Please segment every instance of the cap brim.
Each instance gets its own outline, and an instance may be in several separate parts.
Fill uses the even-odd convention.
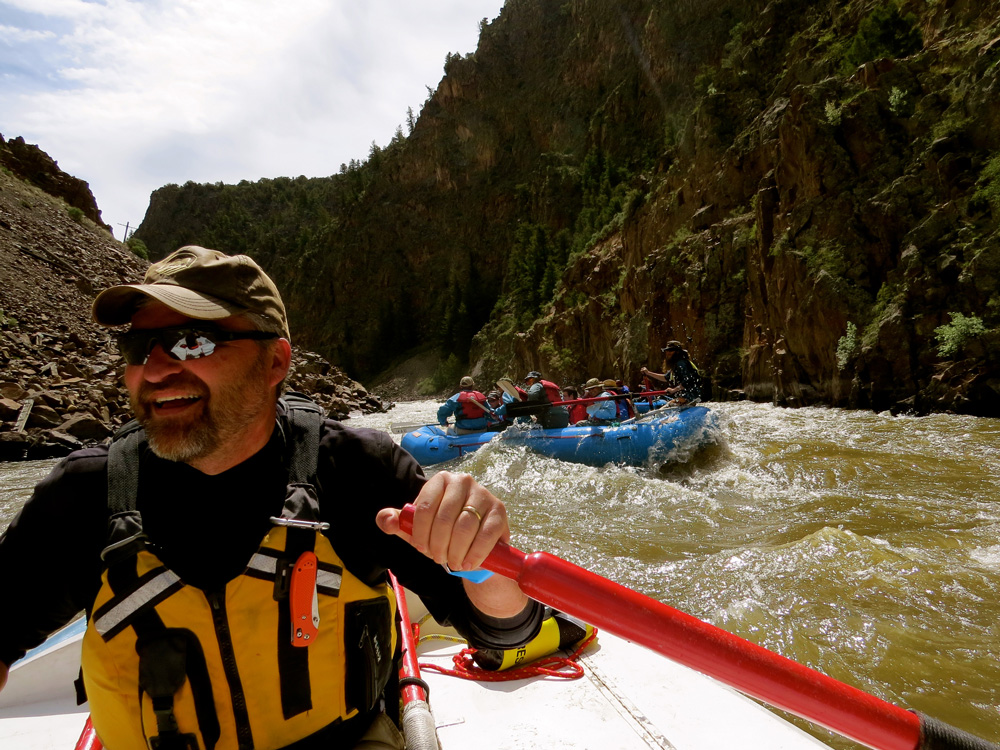
[[[212,296],[183,287],[164,284],[131,284],[112,287],[99,294],[94,302],[92,310],[94,321],[107,327],[127,324],[144,297],[154,299],[182,314],[195,319],[208,320],[222,319],[241,312],[241,308],[232,305]]]

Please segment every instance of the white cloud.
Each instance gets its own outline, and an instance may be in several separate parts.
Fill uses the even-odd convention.
[[[53,18],[73,19],[87,14],[94,4],[85,0],[3,0],[2,4],[14,9]]]
[[[152,190],[169,182],[233,182],[264,177],[331,174],[351,158],[365,159],[372,141],[385,145],[411,106],[416,113],[441,78],[446,52],[474,52],[480,18],[497,16],[503,0],[441,0],[417,4],[391,0],[176,0],[80,2],[73,0],[0,0],[0,4],[61,21],[60,55],[54,58],[45,89],[0,91],[0,132],[38,143],[70,173],[89,181],[108,224],[138,223]],[[46,44],[52,45],[56,32],[42,28]]]
[[[0,24],[0,41],[9,45],[36,42],[55,38],[56,34],[51,31],[38,31]]]

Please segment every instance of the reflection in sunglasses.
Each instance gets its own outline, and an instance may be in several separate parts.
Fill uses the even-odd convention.
[[[168,352],[173,358],[182,361],[190,359],[195,359],[211,355],[215,350],[216,346],[214,342],[205,336],[196,334],[192,332],[176,343]]]
[[[184,327],[133,330],[118,335],[118,342],[121,353],[126,363],[130,365],[141,365],[145,364],[154,346],[159,343],[166,354],[174,360],[185,361],[209,356],[215,352],[219,343],[237,340],[261,340],[279,338],[278,334],[254,330],[248,331],[231,331]]]

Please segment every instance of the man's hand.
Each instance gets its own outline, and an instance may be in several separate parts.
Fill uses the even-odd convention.
[[[439,563],[446,564],[453,570],[463,571],[478,568],[498,541],[510,542],[510,531],[504,504],[467,474],[457,474],[441,471],[426,483],[413,503],[415,509],[412,534],[403,533],[399,527],[399,510],[391,508],[382,509],[375,520],[384,532],[404,538],[418,550]]]
[[[478,568],[498,541],[510,543],[510,531],[505,507],[502,502],[467,474],[457,474],[441,471],[429,480],[413,502],[415,508],[412,535],[400,530],[398,508],[383,508],[377,515],[376,522],[383,532],[400,536],[424,554],[456,571],[466,571]],[[463,581],[470,600],[480,611],[495,617],[512,617],[519,614],[529,602],[514,581],[495,574],[488,580],[480,584]]]

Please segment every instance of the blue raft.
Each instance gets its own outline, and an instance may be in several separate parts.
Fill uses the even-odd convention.
[[[463,456],[475,450],[501,435],[497,432],[482,432],[463,435],[448,435],[443,428],[436,425],[424,425],[402,436],[401,446],[408,452],[423,466],[429,466]]]
[[[658,410],[648,416],[616,426],[587,426],[552,429],[515,425],[500,433],[487,432],[464,435],[448,435],[439,426],[427,425],[405,434],[400,444],[423,466],[429,466],[463,456],[494,440],[524,446],[533,452],[567,461],[600,467],[609,463],[632,466],[654,465],[673,460],[686,460],[699,448],[719,441],[719,432],[715,414],[702,405]]]

